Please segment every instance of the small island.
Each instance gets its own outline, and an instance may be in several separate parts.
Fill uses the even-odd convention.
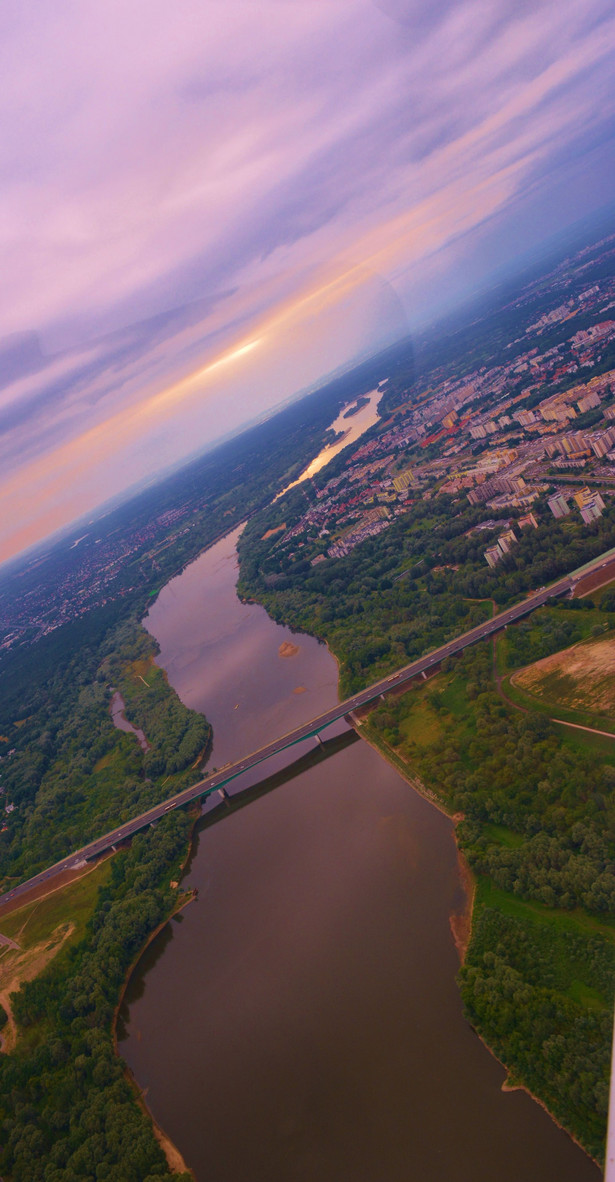
[[[346,419],[355,415],[365,406],[369,404],[369,398],[366,394],[358,397],[354,403],[349,406],[344,412],[342,416],[345,420]]]

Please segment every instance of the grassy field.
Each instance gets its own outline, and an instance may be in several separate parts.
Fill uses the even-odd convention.
[[[111,868],[111,860],[107,859],[90,870],[79,879],[39,900],[27,904],[0,920],[0,932],[18,943],[25,950],[45,939],[60,925],[69,922],[74,926],[72,939],[76,941],[83,936],[89,918],[92,912],[99,888],[107,882]]]
[[[30,981],[41,974],[51,960],[64,960],[70,947],[82,939],[96,903],[99,888],[108,881],[111,871],[111,859],[107,859],[85,874],[78,880],[20,908],[0,920],[0,932],[20,947],[0,946],[0,1004],[7,1018],[2,1034],[4,1052],[13,1050],[18,1036],[17,1027],[13,1018],[11,997],[24,982]]]
[[[523,710],[540,713],[577,725],[615,733],[615,680],[611,672],[615,667],[615,632],[613,628],[613,614],[592,606],[610,588],[606,587],[594,593],[584,610],[561,608],[542,608],[522,624],[499,635],[496,640],[496,670],[504,695]],[[606,750],[609,742],[595,735],[595,741],[586,740],[596,750]]]

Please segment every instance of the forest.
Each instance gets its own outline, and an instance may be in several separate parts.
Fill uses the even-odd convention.
[[[39,688],[40,694],[30,702],[27,716],[4,726],[6,752],[0,761],[2,799],[15,806],[0,837],[0,862],[4,886],[31,876],[92,839],[200,778],[197,756],[205,757],[212,731],[204,716],[184,706],[152,660],[156,650],[154,640],[134,621],[127,621],[110,630],[102,643],[74,654]],[[150,749],[143,753],[134,737],[114,727],[109,709],[114,687],[124,693],[130,718],[145,732]],[[134,671],[139,661],[149,669],[150,685],[146,686]]]
[[[21,1034],[13,1054],[0,1056],[0,1170],[14,1182],[75,1182],[88,1178],[116,1182],[190,1182],[191,1175],[170,1174],[163,1152],[155,1139],[150,1120],[141,1110],[114,1049],[112,1035],[114,1012],[126,973],[152,931],[172,914],[181,900],[169,884],[185,857],[192,822],[186,814],[176,812],[165,817],[156,828],[134,838],[130,849],[121,850],[112,860],[110,882],[101,888],[85,937],[76,945],[59,953],[42,975],[24,985],[12,999]]]
[[[477,880],[471,942],[459,979],[467,1017],[509,1070],[513,1082],[527,1086],[598,1161],[603,1155],[607,1113],[615,968],[615,742],[597,747],[571,736],[543,715],[517,711],[496,691],[492,642],[484,642],[445,664],[437,677],[374,709],[367,725],[370,736],[403,769],[420,778],[428,793],[458,818],[455,837]],[[561,634],[546,614],[542,621],[533,617],[523,625],[527,641],[537,652],[557,651]],[[500,641],[509,669],[520,659],[514,628]]]

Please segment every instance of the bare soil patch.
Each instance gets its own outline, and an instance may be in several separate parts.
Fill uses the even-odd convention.
[[[9,1052],[14,1048],[17,1037],[17,1029],[12,1010],[10,995],[18,990],[23,983],[32,979],[39,975],[49,962],[60,950],[73,931],[75,925],[71,922],[66,922],[59,925],[48,938],[28,949],[17,949],[6,947],[0,952],[0,1001],[9,1018],[2,1035],[2,1051]]]
[[[615,558],[604,567],[592,572],[580,579],[576,586],[574,593],[573,598],[580,598],[605,585],[615,579]]]
[[[289,658],[299,654],[299,646],[295,645],[288,641],[284,641],[279,648],[279,656],[283,658]]]
[[[458,859],[460,879],[464,895],[465,904],[460,911],[451,915],[449,921],[452,935],[461,963],[464,963],[471,936],[475,891],[475,881],[468,862],[458,847]]]
[[[86,863],[83,867],[76,870],[66,870],[62,871],[49,880],[36,885],[29,890],[4,903],[0,895],[0,918],[8,915],[34,901],[40,900],[85,876],[93,871],[104,861],[113,855],[113,851],[107,851],[94,861]]]
[[[559,703],[571,709],[615,717],[615,636],[598,641],[580,644],[543,659],[511,676],[511,683],[543,699]]]
[[[270,529],[262,536],[261,540],[266,540],[280,532],[286,529],[286,522],[277,527]]]

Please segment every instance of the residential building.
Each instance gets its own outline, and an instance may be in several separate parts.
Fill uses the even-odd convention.
[[[513,530],[509,529],[502,534],[498,539],[497,544],[503,555],[509,553],[512,547],[518,540]]]
[[[615,425],[603,430],[587,434],[586,438],[595,454],[600,458],[604,456],[612,448],[615,443]]]
[[[570,513],[570,508],[566,499],[561,493],[555,493],[548,501],[549,508],[556,519],[564,517]]]
[[[497,544],[494,546],[490,547],[484,552],[484,556],[487,562],[490,567],[495,567],[502,557],[502,552]]]
[[[598,496],[586,502],[580,509],[582,519],[584,523],[589,524],[594,520],[602,516],[602,512],[604,507],[604,501]]]
[[[518,519],[517,523],[518,527],[522,529],[530,526],[537,530],[538,526],[538,523],[533,513],[531,512]]]
[[[582,414],[599,406],[601,402],[599,395],[595,391],[591,391],[577,401],[577,405],[580,413]]]
[[[577,506],[581,509],[587,504],[594,501],[598,504],[602,511],[605,506],[604,502],[599,493],[586,486],[572,494],[573,498]]]

